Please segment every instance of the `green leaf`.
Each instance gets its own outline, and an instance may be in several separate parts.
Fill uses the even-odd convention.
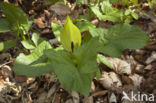
[[[81,42],[85,43],[89,41],[92,37],[88,32],[83,38],[83,41]],[[90,27],[89,29],[91,29]]]
[[[3,32],[9,32],[11,30],[9,24],[6,19],[2,18],[0,18],[0,33]]]
[[[120,22],[123,15],[123,13],[120,9],[120,11],[115,11],[111,12],[106,15],[104,15],[103,20],[108,20],[114,22]]]
[[[15,46],[16,44],[16,40],[7,40],[9,41],[1,42],[0,43],[0,51],[6,50]]]
[[[131,1],[134,5],[138,5],[138,0],[130,0],[130,3]]]
[[[51,63],[52,67],[53,68],[55,73],[59,79],[60,82],[63,87],[68,90],[73,90],[81,93],[85,95],[86,97],[89,93],[90,89],[91,81],[93,78],[93,74],[80,74],[78,70],[75,66],[71,58],[72,58],[70,54],[68,52],[62,51],[57,51],[57,52],[53,50],[50,50],[46,52],[47,56],[51,59]]]
[[[137,26],[133,26],[128,24],[117,24],[117,25],[110,27],[112,28],[106,29],[99,28],[97,29],[90,29],[89,31],[93,37],[97,37],[98,36],[100,41],[103,45],[102,49],[101,47],[101,52],[102,52],[111,56],[117,57],[121,55],[123,50],[128,49],[136,49],[144,47],[148,43],[149,39],[149,38],[145,32],[138,27]]]
[[[97,73],[97,72],[99,73],[98,67],[96,61],[96,50],[98,50],[94,48],[96,48],[98,44],[97,39],[92,40],[78,48],[74,53],[75,54],[72,54],[66,51],[60,50],[62,51],[47,50],[46,53],[47,57],[49,57],[51,62],[51,65],[54,70],[55,73],[58,77],[61,84],[65,89],[70,90],[76,91],[82,94],[87,97],[89,94],[90,89],[91,85],[91,82],[93,78]]]
[[[58,48],[57,46],[54,50],[56,51],[63,50],[65,49],[61,46],[60,46]]]
[[[47,72],[53,71],[52,70],[52,68],[50,66],[46,56],[44,56],[44,51],[47,49],[51,49],[51,45],[48,42],[44,41],[43,42],[39,44],[37,48],[35,48],[35,49],[31,54],[27,55],[26,55],[22,53],[17,57],[13,67],[14,72],[20,75],[25,75],[31,77],[39,76]]]
[[[76,4],[80,4],[83,3],[84,0],[76,0]]]
[[[134,19],[138,20],[138,14],[134,12],[131,13],[131,14]]]
[[[118,4],[119,2],[119,0],[110,0],[110,2],[114,4]]]
[[[47,0],[52,3],[63,2],[65,0]]]
[[[126,19],[123,21],[127,24],[131,23],[132,19],[132,16],[126,16]]]
[[[37,48],[38,45],[44,41],[42,38],[41,39],[37,33],[33,33],[32,37],[32,41],[30,40],[25,40],[21,41],[22,45],[27,49],[31,50],[31,52],[36,48]]]
[[[102,2],[101,8],[104,14],[109,14],[109,13],[114,11],[112,6],[109,1],[110,0],[106,0]]]
[[[110,68],[112,68],[112,66],[108,59],[104,56],[100,54],[98,54],[97,57],[97,61],[102,63],[109,67]]]
[[[28,31],[30,27],[30,26],[27,19],[26,14],[19,8],[10,3],[9,3],[4,2],[0,4],[1,6],[1,8],[6,17],[7,20],[10,25],[11,29],[16,33],[18,33],[19,28],[19,26],[21,30],[23,30],[24,35],[26,31],[27,33]]]
[[[83,4],[88,5],[88,2],[90,1],[86,0],[76,0],[76,4]]]
[[[60,35],[63,28],[64,27],[60,25],[55,23],[51,23],[52,31],[53,31],[55,36],[58,41],[60,41]]]
[[[31,50],[35,49],[35,47],[33,43],[31,42],[33,41],[28,40],[25,40],[21,41],[21,42],[24,47],[25,48]]]
[[[33,33],[32,38],[32,40],[36,47],[43,41],[44,41],[42,38],[41,39],[37,33]]]
[[[120,4],[124,6],[127,6],[125,5],[129,6],[130,4],[129,0],[122,0]]]
[[[125,9],[125,15],[130,15],[132,11],[131,9],[127,9],[126,11]]]
[[[81,35],[80,31],[72,22],[69,17],[68,15],[66,21],[66,22],[64,27],[61,33],[60,40],[61,38],[61,42],[64,48],[65,49],[70,52],[71,52],[77,48],[77,47],[81,45]],[[72,46],[73,43],[73,48]]]
[[[88,31],[90,27],[91,28],[95,28],[95,24],[94,26],[91,22],[87,21],[82,21],[77,23],[76,22],[76,26],[80,29],[80,32]]]
[[[100,49],[100,45],[97,38],[94,38],[90,40],[86,43],[81,46],[82,47],[77,48],[77,49],[74,53],[74,55],[77,61],[75,62],[79,64],[78,66],[80,74],[81,73],[91,73],[96,72],[98,67],[97,66],[96,59],[96,55],[99,49]]]
[[[114,10],[114,9],[110,11],[109,12],[109,8],[108,10],[106,9],[103,10],[103,11],[107,12],[103,15],[98,6],[92,6],[90,7],[93,12],[99,19],[100,20],[108,20],[114,22],[120,22],[121,20],[121,16],[122,18],[123,14],[122,10],[118,11]]]
[[[90,7],[93,12],[100,20],[104,20],[103,14],[101,12],[98,6],[93,5],[91,6]]]

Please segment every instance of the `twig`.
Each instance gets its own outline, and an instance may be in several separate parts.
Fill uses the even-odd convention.
[[[58,89],[59,91],[60,86],[60,84],[56,90],[56,92],[53,97],[52,103],[56,102],[55,101],[56,96]],[[56,83],[57,83],[57,82],[56,81]]]
[[[12,63],[12,61],[10,61],[5,63],[1,65],[0,64],[0,68],[8,64]]]

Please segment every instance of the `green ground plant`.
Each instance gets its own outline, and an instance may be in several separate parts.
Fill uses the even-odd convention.
[[[18,74],[22,75],[26,75],[32,77],[39,76],[47,72],[54,71],[54,72],[57,76],[62,86],[66,89],[70,91],[71,90],[76,91],[82,94],[86,97],[89,95],[90,88],[92,79],[95,77],[99,78],[100,76],[100,72],[98,68],[97,61],[103,61],[108,67],[112,67],[104,56],[98,54],[99,52],[115,57],[117,57],[121,55],[123,50],[126,49],[136,49],[140,48],[144,46],[148,43],[149,39],[146,33],[142,31],[142,30],[135,26],[132,26],[128,24],[119,24],[107,29],[92,27],[89,28],[89,32],[90,38],[86,40],[88,41],[82,43],[80,30],[73,24],[69,17],[67,17],[66,23],[63,28],[58,25],[53,25],[55,29],[54,28],[54,33],[56,33],[59,38],[60,42],[63,46],[64,49],[58,50],[51,47],[49,43],[45,41],[41,42],[38,47],[33,50],[29,55],[20,54],[15,61],[13,70]],[[60,29],[56,29],[57,26]]]
[[[124,9],[120,9],[113,7],[113,2],[112,4],[110,0],[105,0],[103,1],[99,4],[96,4],[90,5],[90,7],[92,11],[99,19],[99,20],[103,21],[106,20],[114,22],[118,22],[122,23],[120,22],[126,23],[130,23],[132,20],[133,19],[137,20],[138,19],[138,15],[135,10],[136,9],[128,8]],[[121,2],[122,6],[123,5],[130,5],[128,4]],[[137,2],[134,3],[137,5]],[[115,0],[114,3],[115,4],[116,4]],[[119,4],[120,2],[116,2]],[[100,8],[99,6],[100,5]]]
[[[2,10],[3,14],[5,14],[6,17],[4,18],[0,18],[0,33],[4,33],[6,32],[13,31],[13,32],[16,36],[17,37],[13,40],[8,41],[4,42],[0,42],[0,51],[9,49],[10,48],[15,46],[16,44],[16,40],[20,39],[25,40],[26,40],[26,35],[27,35],[29,39],[29,34],[28,32],[31,26],[32,23],[33,22],[28,20],[26,15],[23,10],[9,3],[2,2],[1,4],[0,2],[0,9]]]

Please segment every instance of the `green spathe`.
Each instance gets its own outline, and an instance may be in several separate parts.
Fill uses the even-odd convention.
[[[71,52],[77,48],[77,47],[81,45],[81,35],[80,31],[72,22],[69,17],[68,15],[66,21],[66,22],[64,27],[61,33],[60,40],[61,38],[61,42],[65,50],[69,51],[70,52]],[[73,44],[73,48],[72,46]]]

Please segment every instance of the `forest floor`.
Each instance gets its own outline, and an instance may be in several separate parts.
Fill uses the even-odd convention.
[[[149,18],[140,15],[138,20],[135,20],[130,24],[139,26],[143,30],[147,33],[150,38],[150,43],[142,49],[134,50],[125,50],[123,55],[119,58],[114,58],[108,57],[114,69],[110,69],[103,64],[102,63],[98,64],[101,70],[101,78],[98,80],[93,78],[90,94],[88,98],[85,98],[81,95],[75,92],[70,92],[62,88],[56,76],[52,73],[47,73],[39,77],[33,78],[29,78],[25,76],[16,75],[12,70],[13,62],[18,55],[22,52],[22,46],[19,44],[21,48],[15,47],[6,51],[0,53],[0,103],[156,103],[156,16],[151,13],[156,11],[156,6],[154,9],[148,10],[145,12],[151,16]],[[63,25],[65,22],[67,13],[73,19],[80,15],[85,15],[87,8],[83,5],[76,6],[72,12],[69,12],[68,9],[58,5],[48,5],[41,2],[35,2],[32,6],[32,0],[24,0],[21,5],[17,0],[9,0],[16,5],[20,7],[29,15],[35,15],[35,19],[32,28],[35,31],[42,37],[49,41],[55,40],[51,26],[52,22]],[[133,101],[121,100],[123,96],[123,92],[127,93],[128,96],[132,95],[132,93],[137,94],[136,98],[141,98],[137,95],[147,94],[149,98],[151,93],[154,96],[155,101],[151,102],[141,101]],[[105,21],[98,23],[98,18],[93,18],[92,23],[100,27],[105,28],[111,27],[114,24],[111,22]],[[7,33],[0,34],[0,41],[9,40],[15,37],[11,32]]]

